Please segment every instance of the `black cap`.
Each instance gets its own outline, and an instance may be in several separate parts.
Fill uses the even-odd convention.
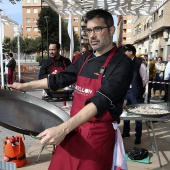
[[[128,51],[132,51],[135,56],[136,52],[136,49],[133,45],[129,44],[127,44],[122,47],[122,48],[124,52]]]

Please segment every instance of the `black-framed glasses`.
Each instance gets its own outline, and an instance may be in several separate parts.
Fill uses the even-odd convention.
[[[100,34],[104,28],[108,28],[112,26],[101,27],[103,26],[97,26],[92,29],[88,29],[87,27],[86,31],[87,35],[89,35],[93,32],[95,34]]]

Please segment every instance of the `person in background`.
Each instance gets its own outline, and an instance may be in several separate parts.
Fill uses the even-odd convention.
[[[132,60],[133,60],[133,77],[129,90],[128,89],[125,99],[125,103],[123,104],[128,105],[135,104],[144,103],[144,99],[143,97],[145,90],[145,86],[148,81],[147,74],[146,66],[142,61],[141,59],[136,57],[136,49],[133,45],[129,44],[126,45],[122,47],[122,49],[125,54]],[[142,131],[142,121],[135,121],[136,125],[135,129],[136,133],[135,135],[136,137],[134,144],[139,144],[141,143]],[[125,120],[124,123],[122,136],[123,138],[128,137],[130,137],[130,122],[129,120]]]
[[[8,67],[8,84],[13,84],[14,80],[14,73],[16,66],[16,62],[14,58],[13,57],[13,53],[9,53],[8,52],[7,57],[9,57],[9,60],[7,65],[5,66]]]
[[[165,66],[164,62],[163,64],[162,62],[162,58],[160,55],[157,59],[156,63],[155,64],[156,74],[156,78],[155,76],[154,82],[158,82],[159,83],[154,83],[153,86],[153,97],[155,97],[156,90],[159,90],[159,98],[162,98],[161,93],[162,95],[162,90],[164,90],[163,84],[162,84],[164,76]]]
[[[88,47],[89,46],[85,45],[83,47],[82,45],[81,52],[81,53],[76,54],[73,58],[72,62],[74,62],[79,58],[85,53],[88,51]]]
[[[151,91],[153,87],[153,79],[155,78],[156,74],[155,62],[154,61],[150,59],[149,66],[149,77],[148,92],[148,96],[147,103],[150,103],[151,95]],[[148,65],[148,55],[146,52],[144,55],[145,60],[145,64]]]
[[[113,159],[113,153],[115,142],[115,136],[116,132],[113,127],[112,122],[120,122],[120,116],[122,112],[122,107],[124,98],[132,80],[133,70],[133,61],[120,51],[118,51],[116,46],[112,42],[115,30],[113,17],[110,13],[102,9],[93,9],[95,10],[88,11],[84,17],[87,25],[86,31],[88,36],[89,42],[93,50],[88,52],[81,56],[81,59],[76,60],[63,71],[58,74],[50,74],[47,78],[22,84],[20,83],[16,83],[8,86],[18,90],[24,90],[42,88],[50,88],[50,90],[55,91],[59,88],[65,87],[74,83],[75,84],[74,97],[70,114],[71,118],[58,126],[47,129],[38,135],[38,137],[42,137],[41,144],[53,144],[57,145],[48,170],[111,170]]]
[[[39,79],[47,78],[49,74],[56,74],[58,72],[65,70],[71,63],[71,61],[67,58],[60,55],[60,44],[58,42],[52,41],[50,42],[49,43],[49,53],[50,57],[43,62],[41,67],[40,70],[39,75]]]
[[[164,74],[165,90],[165,94],[162,100],[165,100],[163,101],[167,102],[169,90],[169,86],[170,74],[170,53],[168,56],[168,64],[167,62]]]
[[[65,70],[71,63],[71,61],[67,58],[60,55],[60,44],[58,42],[52,41],[49,44],[49,53],[50,57],[44,61],[43,61],[42,65],[40,69],[39,75],[39,79],[47,78],[49,74],[56,74],[60,72],[61,71]],[[44,91],[43,89],[42,99],[44,99],[48,96],[45,89]]]
[[[7,53],[5,56],[6,56],[4,60],[3,59],[4,67],[4,83],[7,84],[8,82],[8,67],[5,65],[7,65],[9,61],[9,57]]]

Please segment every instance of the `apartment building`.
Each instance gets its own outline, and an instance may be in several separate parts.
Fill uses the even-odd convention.
[[[34,39],[39,36],[40,36],[40,32],[39,32],[37,24],[38,14],[41,10],[41,0],[23,0],[22,3],[22,8],[23,24],[23,37],[26,38],[30,38]]]
[[[41,36],[37,26],[38,13],[40,12],[42,7],[47,6],[47,4],[43,2],[40,1],[42,0],[24,0],[22,1],[22,5],[23,23],[23,37],[28,38],[35,38],[39,36]],[[81,33],[81,16],[79,15],[73,15],[72,18],[73,29],[78,36],[80,37]],[[67,23],[69,19],[69,15],[63,15],[62,17]]]
[[[150,46],[151,52],[150,54],[152,58],[156,58],[158,56],[162,56],[163,60],[167,61],[167,57],[170,52],[170,24],[169,20],[170,12],[170,2],[169,0],[166,4],[156,11],[154,12],[152,16],[133,16],[133,22],[132,43],[136,45],[137,53],[147,53]],[[152,32],[150,41],[151,40],[150,45],[149,42],[149,33]]]
[[[8,38],[12,39],[16,36],[18,35],[18,28],[19,24],[7,16],[3,15],[1,17],[1,21],[2,37],[2,42],[4,39],[4,37],[10,37]]]
[[[131,44],[132,42],[132,22],[133,16],[129,15],[125,16],[119,15],[118,17],[117,36],[117,42],[118,46],[124,45],[127,44]]]

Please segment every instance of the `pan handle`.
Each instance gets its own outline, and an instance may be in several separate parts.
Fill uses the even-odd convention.
[[[30,136],[35,139],[40,140],[42,139],[42,137],[38,137],[33,135],[32,134],[30,131]]]
[[[5,91],[6,90],[10,90],[11,91],[15,89],[7,86],[4,86]],[[26,93],[26,91],[21,90],[21,93],[22,91],[25,95]]]

